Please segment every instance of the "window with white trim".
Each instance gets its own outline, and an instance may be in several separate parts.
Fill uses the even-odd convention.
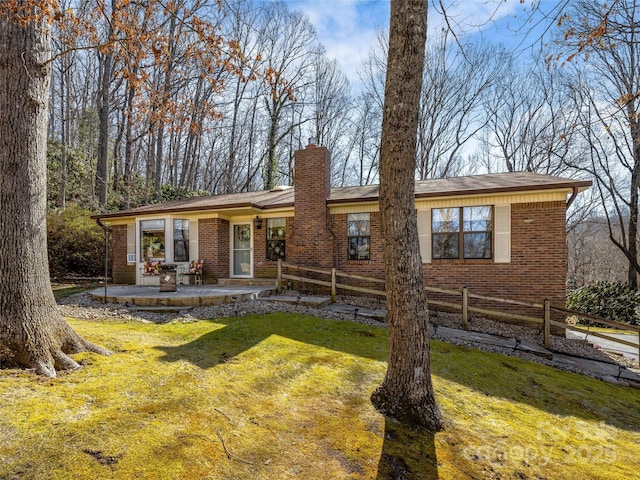
[[[358,214],[347,214],[347,232],[348,260],[370,260],[370,213],[360,213]]]
[[[189,262],[189,220],[178,219],[174,219],[173,222],[174,231],[173,235],[174,261],[179,262]]]
[[[285,218],[268,218],[266,231],[267,239],[267,259],[272,261],[285,260],[286,256],[285,254],[286,240],[286,222]]]
[[[432,209],[431,221],[432,231],[432,259],[491,259],[492,257],[493,211],[492,206],[475,206],[473,207],[440,208]]]
[[[164,219],[159,219],[155,220],[140,220],[140,243],[141,251],[140,258],[144,261],[165,261],[166,256],[165,251],[165,223]]]

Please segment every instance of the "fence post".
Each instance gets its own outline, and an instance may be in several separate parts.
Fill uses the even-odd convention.
[[[467,330],[468,328],[468,291],[467,287],[463,287],[462,290],[462,323],[463,329]]]
[[[282,259],[278,259],[277,268],[277,292],[279,295],[282,291]]]
[[[543,325],[544,335],[544,345],[549,348],[550,345],[550,323],[551,319],[550,310],[550,302],[547,298],[544,301],[544,321]]]
[[[335,303],[337,298],[336,291],[336,270],[334,266],[331,270],[331,298],[333,303]]]

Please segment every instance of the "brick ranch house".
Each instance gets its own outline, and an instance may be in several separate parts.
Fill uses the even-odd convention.
[[[192,198],[96,216],[111,227],[113,282],[119,284],[145,284],[143,274],[146,261],[162,261],[186,267],[191,260],[204,260],[203,282],[211,284],[222,278],[276,278],[278,258],[296,264],[328,269],[332,267],[349,273],[379,277],[384,275],[378,207],[378,186],[330,188],[330,154],[325,147],[310,145],[295,153],[295,188],[280,187],[273,190]],[[420,181],[416,182],[415,193],[420,246],[425,282],[429,285],[456,289],[466,286],[473,292],[485,295],[535,301],[546,298],[564,306],[567,257],[566,230],[566,210],[577,194],[590,186],[591,182],[525,172],[516,172]]]

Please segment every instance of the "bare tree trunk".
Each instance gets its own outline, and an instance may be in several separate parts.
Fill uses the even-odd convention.
[[[247,170],[245,184],[242,189],[244,191],[250,191],[259,167],[253,167],[251,161],[254,156],[254,139],[256,135],[256,127],[255,129],[256,121],[258,100],[257,96],[252,105],[251,112],[251,119],[249,127],[249,136],[247,144]],[[261,162],[257,162],[259,166]]]
[[[565,39],[563,47],[568,55],[588,55],[589,68],[580,70],[580,80],[572,83],[579,120],[573,123],[581,127],[578,131],[586,142],[585,157],[591,159],[590,164],[565,158],[565,162],[572,167],[590,173],[593,177],[601,198],[602,208],[607,218],[611,242],[624,254],[628,261],[627,278],[630,286],[637,289],[640,264],[638,257],[638,248],[640,168],[640,102],[637,95],[640,90],[640,42],[640,10],[636,0],[617,0],[614,8],[603,8],[600,3],[587,0],[575,0],[567,16],[569,21],[563,24]]]
[[[272,100],[272,104],[269,109],[270,117],[269,132],[267,142],[267,153],[265,161],[263,177],[264,190],[269,190],[275,187],[278,179],[278,160],[276,151],[277,147],[277,140],[279,124],[280,112],[281,107],[276,100]],[[264,103],[269,107],[268,100]]]
[[[110,105],[111,100],[110,95],[110,90],[112,63],[112,59],[111,54],[105,54],[102,63],[98,111],[99,125],[98,155],[96,169],[96,190],[98,194],[98,204],[102,207],[106,207],[107,202],[108,170],[109,125]]]
[[[389,331],[389,354],[388,369],[383,383],[372,395],[373,404],[385,414],[403,420],[416,423],[432,431],[442,430],[441,416],[435,400],[431,379],[427,304],[418,239],[415,200],[416,137],[426,37],[427,1],[392,0],[387,71],[382,129],[380,172],[380,204],[381,228],[385,268]]]
[[[162,93],[162,97],[163,103],[169,99],[171,92],[171,87],[173,70],[175,66],[173,59],[175,44],[175,40],[176,20],[175,15],[171,15],[168,33],[168,45],[167,49],[170,57],[168,64],[166,66],[164,82]],[[157,126],[157,138],[156,155],[154,177],[154,195],[156,199],[160,199],[162,187],[162,174],[164,163],[164,121]]]
[[[150,133],[148,141],[148,152],[146,160],[145,190],[145,194],[144,203],[145,205],[149,204],[152,197],[151,192],[154,167],[155,163],[156,133],[156,128],[154,124],[151,124],[149,127]]]
[[[61,154],[60,158],[61,162],[60,171],[60,188],[58,205],[63,211],[66,207],[68,169],[68,159],[67,150],[70,145],[71,113],[71,88],[72,78],[71,74],[72,62],[72,58],[70,54],[61,56],[58,66],[59,80],[59,95],[60,103],[59,107],[60,123],[60,138]],[[50,108],[54,108],[52,101]]]
[[[6,20],[0,20],[0,135],[4,141],[0,152],[0,245],[0,361],[0,365],[16,365],[34,369],[38,373],[53,377],[57,370],[78,368],[78,364],[67,355],[82,351],[109,352],[82,339],[67,324],[58,311],[50,286],[46,243],[46,141],[48,110],[47,106],[51,67],[49,61],[51,46],[50,26],[43,20],[30,22],[25,28]]]
[[[236,162],[237,152],[237,141],[236,136],[238,128],[238,117],[242,101],[242,96],[247,86],[247,82],[242,82],[237,79],[234,99],[232,121],[231,121],[229,137],[229,144],[226,165],[224,171],[224,176],[223,187],[225,193],[231,193],[234,191],[235,179],[235,175],[237,172]]]
[[[61,170],[60,193],[60,208],[65,209],[66,207],[66,202],[67,172],[67,153],[68,137],[67,133],[68,107],[69,98],[67,97],[65,102],[66,89],[68,89],[68,66],[65,58],[63,56],[60,75],[60,104],[61,126]]]
[[[124,206],[125,210],[131,208],[131,187],[130,182],[131,178],[133,149],[132,126],[132,114],[128,110],[126,116],[126,132],[125,149],[124,168],[122,180],[123,180]],[[131,105],[129,101],[132,97],[132,92],[128,93],[128,97],[129,108]]]
[[[640,123],[632,121],[631,132],[634,159],[634,163],[631,179],[629,210],[628,245],[629,257],[636,260],[635,262],[629,262],[628,273],[628,282],[631,287],[638,290],[638,272],[637,268],[638,250],[637,242],[638,230],[638,222],[639,208],[638,203],[639,199],[640,177],[640,138],[637,136],[640,135]],[[634,115],[630,112],[629,116]]]
[[[160,197],[162,185],[162,173],[164,162],[164,123],[161,123],[157,128],[157,132],[155,150],[156,150],[155,157],[153,177],[153,199],[159,199]]]
[[[111,86],[113,63],[113,57],[111,53],[106,53],[102,58],[101,78],[100,78],[98,95],[99,99],[98,106],[99,131],[98,152],[96,170],[95,186],[98,196],[98,202],[99,206],[105,208],[107,204],[108,186],[108,162],[109,140],[109,122],[111,102]],[[116,0],[111,0],[111,7],[112,15],[114,15],[116,10]],[[109,32],[107,38],[112,38],[114,31],[113,23],[110,23]]]

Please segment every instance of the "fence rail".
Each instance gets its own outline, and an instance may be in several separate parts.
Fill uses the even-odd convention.
[[[635,331],[636,332],[640,332],[640,326],[635,326],[619,322],[606,319],[592,315],[588,314],[582,313],[561,307],[556,306],[552,306],[552,309],[557,312],[572,316],[579,316],[586,319],[594,322],[608,325],[618,329]]]
[[[638,347],[640,357],[640,344],[609,336],[603,333],[591,331],[589,327],[584,328],[552,320],[550,315],[552,311],[568,316],[574,316],[584,318],[591,322],[599,323],[627,331],[640,332],[640,327],[605,319],[595,316],[571,310],[561,306],[553,305],[546,298],[542,303],[528,302],[519,300],[489,296],[472,293],[465,286],[461,289],[449,289],[430,286],[426,286],[425,291],[453,296],[459,300],[455,302],[427,299],[429,305],[461,311],[462,325],[466,329],[468,325],[468,317],[470,312],[497,318],[511,319],[542,326],[544,346],[549,347],[551,326],[583,333],[627,346]],[[277,287],[279,292],[283,289],[284,281],[296,281],[330,288],[332,301],[336,301],[338,289],[381,296],[387,295],[384,289],[385,280],[378,278],[352,274],[334,269],[328,270],[300,266],[279,260],[278,265]],[[537,317],[472,306],[469,305],[469,299],[473,299],[541,310],[541,317]],[[338,283],[337,277],[384,285],[382,290],[344,283]],[[286,273],[284,269],[303,272],[308,272],[328,276],[331,280],[324,280]]]

